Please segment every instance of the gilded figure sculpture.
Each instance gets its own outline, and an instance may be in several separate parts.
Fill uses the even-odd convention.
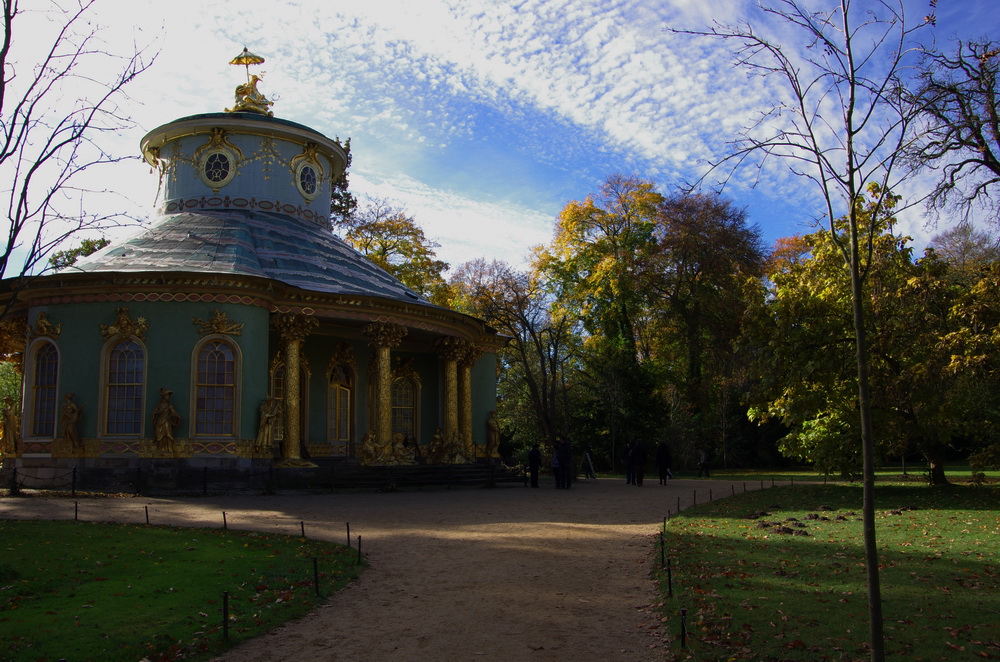
[[[65,393],[60,418],[60,423],[63,439],[68,442],[71,448],[75,450],[81,448],[82,446],[79,434],[79,422],[82,411],[82,408],[73,402],[74,393]]]
[[[435,464],[442,464],[446,463],[450,460],[449,453],[441,427],[437,426],[431,438],[430,443],[426,449],[425,454],[428,463]]]
[[[18,452],[20,429],[20,420],[18,408],[12,396],[5,396],[3,401],[4,407],[2,417],[3,428],[2,437],[2,447],[3,452],[13,454]]]
[[[38,313],[35,324],[28,328],[28,335],[31,340],[37,337],[49,337],[57,341],[61,333],[62,323],[54,324],[49,320],[47,313],[43,311]]]
[[[264,63],[264,58],[248,51],[245,46],[243,52],[231,61],[230,64],[245,66],[247,73],[247,83],[237,86],[235,93],[235,106],[231,109],[226,108],[226,112],[251,112],[263,114],[269,116],[273,116],[273,112],[269,108],[274,104],[264,96],[257,88],[257,83],[262,79],[263,75],[249,74],[249,66]]]
[[[262,399],[259,409],[259,424],[258,433],[255,444],[255,451],[264,454],[273,454],[276,436],[277,424],[281,421],[280,410],[280,402],[271,395]]]
[[[486,423],[487,431],[486,456],[492,458],[499,457],[498,452],[499,439],[500,433],[495,410],[489,413]]]
[[[179,414],[169,401],[173,391],[161,387],[159,391],[161,398],[153,413],[153,432],[155,446],[158,451],[169,452],[173,451],[174,437],[174,429],[182,422]]]

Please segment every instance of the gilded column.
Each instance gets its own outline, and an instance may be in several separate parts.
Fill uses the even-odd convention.
[[[395,323],[372,323],[365,328],[364,332],[369,341],[375,348],[375,375],[374,442],[378,447],[391,442],[391,386],[392,382],[391,351],[398,346],[407,332],[407,328]]]
[[[301,461],[301,391],[300,377],[301,367],[301,347],[308,334],[319,325],[315,318],[300,315],[288,314],[278,314],[273,317],[272,324],[280,335],[285,362],[285,378],[283,402],[284,406],[284,436],[282,446],[282,464],[296,466],[313,465]]]
[[[460,417],[458,374],[458,363],[467,350],[465,341],[454,337],[442,337],[437,340],[436,344],[444,361],[444,432],[447,442],[464,457],[466,448],[465,440],[460,423]]]
[[[458,415],[460,436],[470,455],[476,455],[473,440],[472,407],[472,394],[471,371],[472,367],[478,358],[479,352],[470,344],[466,344],[458,365]]]

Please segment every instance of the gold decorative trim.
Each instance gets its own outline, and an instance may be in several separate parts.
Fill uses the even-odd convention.
[[[464,339],[452,336],[445,336],[436,339],[434,344],[440,353],[446,360],[458,362],[464,360],[467,356],[470,350],[470,344]]]
[[[47,337],[53,340],[58,340],[61,334],[62,323],[57,324],[53,324],[49,321],[47,312],[41,311],[38,314],[34,325],[28,327],[28,338],[29,342],[39,337]]]
[[[50,455],[54,458],[78,458],[82,457],[95,458],[100,456],[100,441],[95,438],[82,439],[79,445],[75,446],[68,440],[61,437],[56,437],[52,442],[49,448]]]
[[[182,439],[173,439],[170,445],[165,447],[154,439],[148,439],[144,438],[139,440],[137,451],[140,457],[147,458],[182,458],[190,456],[190,440]]]
[[[212,127],[211,133],[207,142],[199,147],[194,151],[192,160],[196,162],[200,161],[200,157],[207,152],[219,150],[231,152],[238,160],[243,160],[244,156],[242,150],[228,140],[229,133],[224,129],[216,127]]]
[[[27,343],[28,329],[27,319],[25,315],[9,315],[0,321],[0,355],[4,356],[9,360],[16,360],[19,373],[21,371],[24,351]]]
[[[300,195],[309,202],[315,200],[321,193],[326,174],[318,157],[318,144],[309,141],[304,147],[302,152],[291,159],[290,166],[292,171],[293,183]],[[316,176],[313,192],[307,191],[302,184],[302,172],[307,166],[313,168]]]
[[[394,363],[392,375],[393,382],[399,379],[407,378],[414,381],[418,388],[422,387],[421,379],[419,374],[413,367],[413,357],[394,357]]]
[[[142,317],[138,317],[134,323],[131,318],[128,307],[119,307],[117,310],[117,316],[115,321],[112,325],[99,324],[99,331],[106,341],[116,337],[134,337],[141,341],[145,341],[145,334],[148,327],[148,323],[146,319]]]
[[[231,336],[238,336],[242,335],[242,330],[245,324],[243,323],[230,322],[226,313],[214,308],[212,317],[206,321],[200,318],[192,318],[192,323],[199,327],[199,335],[204,336],[211,334],[215,334]]]
[[[327,367],[327,375],[329,375],[333,367],[337,365],[349,365],[353,370],[357,371],[357,364],[355,355],[353,349],[349,343],[342,341],[335,346]]]

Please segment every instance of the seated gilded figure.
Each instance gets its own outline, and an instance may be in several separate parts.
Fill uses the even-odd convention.
[[[261,80],[261,76],[255,74],[251,76],[248,83],[237,85],[235,92],[235,106],[231,109],[226,109],[227,112],[253,112],[273,116],[273,112],[269,109],[274,103],[267,99],[257,88],[257,83]]]

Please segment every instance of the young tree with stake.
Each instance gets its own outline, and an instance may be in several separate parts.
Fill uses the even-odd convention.
[[[863,530],[868,589],[871,661],[879,662],[885,659],[875,522],[874,485],[875,461],[867,341],[863,306],[866,270],[874,239],[871,228],[859,222],[858,213],[868,185],[874,183],[881,194],[869,203],[876,218],[906,173],[902,163],[918,109],[908,102],[901,79],[904,62],[913,49],[909,43],[915,32],[935,19],[927,15],[916,25],[906,22],[903,0],[838,0],[822,11],[812,11],[803,0],[773,0],[758,6],[762,21],[776,21],[798,37],[788,44],[750,23],[718,24],[707,30],[671,30],[676,33],[722,39],[734,45],[735,65],[779,82],[783,95],[732,143],[732,152],[712,167],[730,174],[741,165],[775,159],[784,162],[793,174],[810,179],[819,195],[824,222],[843,257],[851,282],[863,464]],[[847,232],[837,229],[837,219],[847,217]]]

